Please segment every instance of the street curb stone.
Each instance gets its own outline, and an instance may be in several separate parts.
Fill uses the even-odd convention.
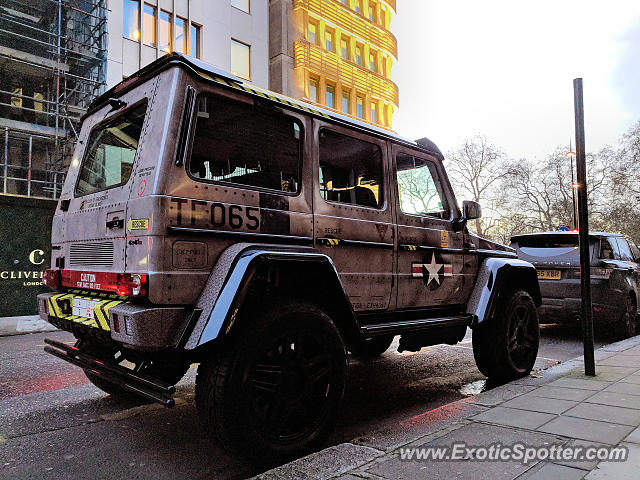
[[[352,471],[369,463],[374,463],[376,458],[384,456],[386,452],[376,449],[351,443],[343,443],[322,450],[275,468],[253,478],[263,480],[277,480],[292,479],[301,480],[334,478]],[[581,356],[562,363],[555,365],[535,376],[522,378],[481,393],[474,397],[477,404],[484,406],[493,406],[531,391],[533,387],[545,385],[566,376],[574,369],[585,364]],[[619,352],[640,345],[640,335],[598,348],[596,352],[596,359],[599,352]],[[438,431],[450,429],[454,423],[461,426],[461,418],[450,421],[451,425],[445,425]],[[470,399],[462,399],[447,405],[463,402],[468,403]],[[437,431],[430,434],[438,437]],[[345,462],[344,457],[348,457],[350,461]],[[415,439],[407,444],[418,441]],[[353,465],[346,468],[349,463]]]
[[[0,317],[0,337],[5,336],[19,335],[33,333],[47,332],[57,330],[57,328],[39,317],[38,315],[31,315],[28,316]]]

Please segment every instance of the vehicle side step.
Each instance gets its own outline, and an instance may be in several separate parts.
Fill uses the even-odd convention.
[[[361,326],[361,330],[366,337],[371,337],[375,336],[392,334],[394,335],[417,331],[424,331],[436,329],[466,326],[471,326],[473,318],[472,314],[446,317],[422,319],[372,324]]]
[[[120,366],[106,363],[95,357],[80,351],[77,347],[72,346],[50,339],[45,339],[44,342],[49,345],[44,347],[45,352],[49,353],[92,373],[133,393],[152,401],[168,407],[173,407],[175,402],[172,396],[175,392],[175,386],[154,378],[142,375]]]

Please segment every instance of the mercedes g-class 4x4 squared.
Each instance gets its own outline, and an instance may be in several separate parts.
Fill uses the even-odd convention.
[[[191,364],[198,363],[195,400],[202,423],[225,446],[241,446],[254,457],[291,457],[318,446],[331,429],[343,395],[347,371],[346,352],[370,357],[382,353],[399,334],[399,349],[416,351],[424,346],[460,342],[469,326],[473,329],[473,349],[480,372],[502,380],[529,373],[537,355],[539,287],[534,266],[517,258],[513,250],[468,233],[466,221],[480,216],[479,204],[466,201],[460,211],[444,170],[442,152],[429,140],[410,141],[382,128],[253,86],[195,59],[171,53],[149,65],[99,97],[86,113],[53,222],[51,268],[45,272],[45,281],[55,292],[38,295],[40,317],[78,337],[75,347],[47,339],[47,351],[82,368],[91,382],[111,395],[135,394],[171,407],[174,387]]]

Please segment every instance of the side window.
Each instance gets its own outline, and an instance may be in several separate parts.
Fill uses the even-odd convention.
[[[604,238],[601,238],[600,245],[600,259],[614,259],[614,251],[608,239]]]
[[[229,183],[253,187],[258,187],[287,192],[298,192],[300,183],[300,164],[302,148],[302,126],[292,118],[275,113],[260,111],[248,105],[209,95],[202,95],[198,99],[195,134],[190,159],[187,165],[187,171],[195,179]]]
[[[629,246],[625,240],[625,239],[620,237],[616,237],[615,240],[617,242],[620,253],[620,259],[626,261],[634,261],[632,253]]]
[[[624,237],[627,242],[631,251],[633,257],[636,262],[640,262],[640,250],[636,244],[634,244],[632,239],[628,237]]]
[[[320,142],[319,146],[320,156],[320,193],[325,200],[368,207],[379,208],[383,203],[383,180],[382,153],[379,146],[368,142],[327,130],[321,130],[320,135]]]
[[[399,199],[399,206],[404,214],[425,215],[446,219],[450,216],[448,204],[434,164],[423,159],[401,153],[396,156],[397,170],[397,180]]]

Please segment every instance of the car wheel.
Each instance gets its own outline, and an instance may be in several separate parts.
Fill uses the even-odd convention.
[[[381,355],[388,350],[395,336],[380,336],[364,340],[349,348],[350,352],[355,356],[365,358],[375,358]]]
[[[491,379],[501,381],[508,380],[528,374],[532,369],[536,359],[539,345],[539,324],[536,306],[531,296],[523,290],[516,290],[502,306],[494,318],[487,319],[474,329],[472,339],[473,350],[477,366],[483,374]]]
[[[229,448],[262,464],[271,464],[298,456],[320,445],[332,430],[344,391],[347,365],[345,348],[340,334],[329,316],[315,305],[299,303],[289,303],[270,310],[254,322],[248,322],[236,332],[235,339],[216,355],[199,366],[196,382],[196,404],[199,416],[205,428],[223,448]]]
[[[622,339],[631,337],[637,334],[638,329],[635,304],[632,298],[628,296],[625,302],[621,316],[616,327],[617,337]]]

